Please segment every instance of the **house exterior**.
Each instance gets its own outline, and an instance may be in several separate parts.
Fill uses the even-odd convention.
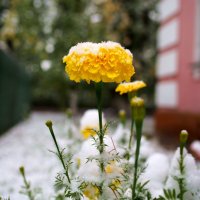
[[[187,129],[190,134],[190,139],[200,139],[200,0],[161,0],[158,7],[160,14],[160,26],[157,37],[158,41],[158,55],[156,69],[157,82],[155,99],[157,108],[155,116],[156,128],[159,136],[170,136],[168,137],[162,137],[166,139],[177,138],[181,129]]]

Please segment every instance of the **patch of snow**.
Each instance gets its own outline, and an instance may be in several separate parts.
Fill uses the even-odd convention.
[[[140,180],[143,184],[144,183],[147,181],[149,181],[147,185],[146,186],[149,190],[151,193],[153,198],[156,198],[163,194],[162,188],[164,187],[164,183],[167,177],[169,169],[169,158],[164,154],[159,153],[155,153],[148,158],[146,162],[146,167],[147,165],[145,172],[141,175]]]
[[[62,134],[57,132],[59,126],[63,126],[65,118],[64,114],[58,113],[53,113],[47,112],[43,113],[37,112],[32,113],[28,119],[9,130],[3,135],[0,138],[0,172],[1,176],[0,181],[0,193],[3,198],[9,198],[16,200],[26,200],[27,197],[19,193],[23,184],[21,175],[20,175],[18,170],[20,166],[24,166],[27,178],[33,188],[40,187],[45,192],[45,196],[48,200],[52,196],[54,191],[53,187],[56,173],[62,169],[58,159],[57,160],[56,156],[49,152],[48,149],[55,151],[54,145],[47,127],[45,126],[45,122],[50,119],[54,122],[55,133],[58,138],[63,138]]]
[[[192,142],[191,146],[190,146],[192,150],[194,150],[196,153],[197,151],[199,155],[200,153],[200,141],[196,140],[193,142]]]

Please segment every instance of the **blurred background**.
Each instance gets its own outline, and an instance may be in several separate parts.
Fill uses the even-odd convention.
[[[125,1],[119,0],[96,0],[92,1],[86,0],[2,0],[0,6],[0,134],[16,123],[24,118],[33,110],[50,110],[65,111],[67,107],[72,109],[75,114],[79,111],[94,107],[96,100],[93,86],[85,83],[77,84],[70,81],[64,71],[64,66],[62,62],[62,57],[67,54],[71,46],[84,41],[100,42],[109,40],[119,42],[125,47],[131,50],[134,56],[134,65],[136,69],[136,74],[132,80],[143,79],[149,86],[143,90],[141,95],[145,99],[148,115],[154,116],[158,135],[167,135],[170,131],[171,136],[177,136],[180,130],[184,128],[189,130],[193,138],[199,138],[200,122],[200,38],[200,6],[199,0],[193,0],[188,3],[186,0],[129,0]],[[119,109],[123,108],[129,112],[126,96],[120,96],[114,92],[116,84],[109,84],[104,91],[104,107],[111,115],[117,113]]]
[[[131,50],[134,55],[134,63],[136,70],[136,74],[133,79],[141,79],[148,83],[148,88],[144,93],[149,110],[154,109],[155,62],[156,56],[156,32],[158,28],[158,21],[156,7],[157,0],[132,1],[110,0],[96,0],[92,1],[88,0],[2,0],[0,4],[0,74],[1,78],[0,91],[1,95],[0,112],[1,117],[0,122],[1,132],[24,117],[32,110],[51,109],[64,110],[70,106],[75,113],[78,107],[83,108],[95,107],[96,103],[95,95],[93,86],[84,83],[76,84],[69,80],[64,71],[64,65],[62,62],[62,57],[67,54],[71,46],[75,45],[79,42],[89,41],[98,42],[110,40],[119,42],[125,47]],[[104,93],[104,106],[112,108],[112,112],[116,113],[124,102],[126,103],[126,97],[119,97],[114,90],[116,85],[109,84]]]
[[[57,110],[64,111],[70,107],[76,115],[78,111],[94,107],[96,101],[94,87],[85,83],[77,84],[70,81],[64,71],[64,66],[62,62],[62,57],[67,54],[71,46],[84,41],[100,42],[109,40],[119,42],[125,47],[131,50],[134,56],[134,65],[137,70],[133,80],[142,79],[149,85],[141,94],[146,101],[147,112],[150,116],[155,113],[156,125],[156,132],[169,132],[173,134],[180,131],[181,127],[189,129],[195,137],[199,137],[200,124],[199,120],[200,106],[200,27],[199,23],[200,9],[199,0],[193,0],[189,3],[185,0],[142,0],[126,1],[118,0],[2,0],[0,4],[0,114],[0,134],[25,117],[33,110]],[[114,92],[116,84],[109,84],[104,92],[104,107],[108,109],[110,114],[116,114],[121,107],[129,112],[126,96],[120,96]]]

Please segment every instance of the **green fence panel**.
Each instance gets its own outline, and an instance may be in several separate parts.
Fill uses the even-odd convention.
[[[25,71],[22,66],[20,66],[14,58],[8,55],[0,49],[0,134],[2,134],[5,130],[9,128],[24,118],[27,113],[29,109],[29,105],[30,99],[29,100],[30,81],[30,77]]]

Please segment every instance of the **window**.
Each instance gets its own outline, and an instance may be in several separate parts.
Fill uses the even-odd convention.
[[[193,73],[193,77],[196,79],[200,79],[200,0],[196,0],[196,12],[195,29],[195,47],[194,56]]]

